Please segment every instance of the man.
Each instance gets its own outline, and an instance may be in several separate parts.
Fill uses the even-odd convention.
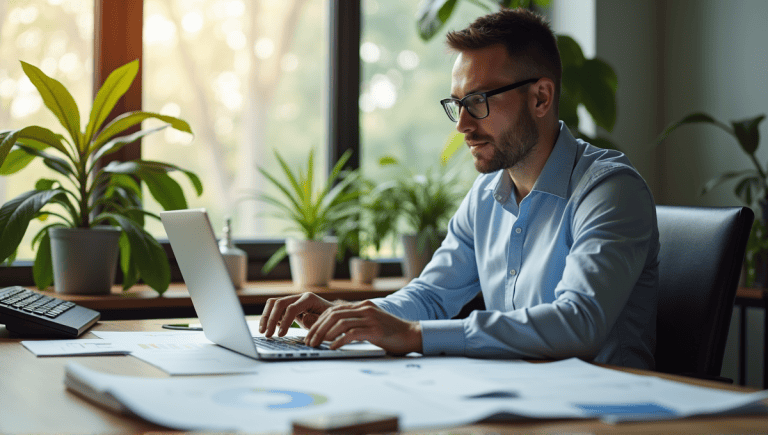
[[[654,202],[646,184],[622,153],[597,148],[574,138],[558,117],[561,65],[554,35],[543,18],[524,10],[505,10],[480,18],[464,30],[447,34],[448,46],[458,53],[452,72],[452,97],[440,102],[469,147],[480,175],[448,225],[447,237],[419,278],[391,296],[357,303],[335,305],[311,293],[267,301],[259,329],[268,336],[285,334],[294,319],[310,330],[305,342],[314,347],[327,340],[334,349],[353,340],[367,340],[397,355],[414,351],[429,355],[458,355],[511,358],[555,358],[577,357],[598,362],[649,369],[654,368],[655,324],[658,279],[658,235]],[[450,319],[481,291],[487,308],[470,314],[466,319]]]

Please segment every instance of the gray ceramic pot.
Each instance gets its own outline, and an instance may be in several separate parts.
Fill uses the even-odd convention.
[[[49,230],[54,276],[55,292],[63,294],[109,294],[114,283],[119,249],[118,243],[121,229],[109,226],[98,226],[90,229],[72,228],[53,228]]]

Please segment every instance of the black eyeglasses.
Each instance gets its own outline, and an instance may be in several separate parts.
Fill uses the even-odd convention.
[[[480,93],[475,93],[467,95],[461,99],[450,98],[441,100],[440,102],[449,118],[454,122],[458,122],[461,107],[464,107],[471,116],[477,119],[482,119],[487,117],[489,113],[488,97],[520,87],[524,85],[536,82],[541,79],[537,78],[520,81],[491,91]]]

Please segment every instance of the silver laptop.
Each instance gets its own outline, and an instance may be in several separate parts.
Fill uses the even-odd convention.
[[[367,342],[350,343],[336,350],[330,350],[326,342],[319,348],[305,346],[301,338],[295,337],[271,338],[253,337],[248,327],[243,310],[220,253],[213,229],[205,209],[184,210],[160,212],[160,216],[206,337],[216,344],[249,357],[260,359],[305,359],[328,358],[369,357],[386,355],[383,349]]]

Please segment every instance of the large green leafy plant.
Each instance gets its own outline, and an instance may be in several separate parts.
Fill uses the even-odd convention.
[[[685,125],[700,124],[710,125],[719,128],[734,138],[741,149],[753,164],[753,168],[735,171],[727,171],[720,174],[707,181],[702,187],[701,194],[705,194],[725,182],[735,181],[733,193],[738,198],[746,205],[762,213],[762,219],[755,219],[746,251],[747,285],[752,285],[756,279],[757,265],[761,258],[764,262],[768,257],[768,232],[766,223],[768,219],[768,164],[762,165],[759,161],[756,154],[760,143],[759,124],[767,117],[764,113],[755,117],[737,121],[731,121],[730,125],[716,119],[707,113],[697,112],[685,116],[680,120],[669,125],[657,138],[655,145],[659,145],[675,130]],[[760,277],[761,281],[768,281],[767,277]],[[767,282],[762,282],[764,286]]]
[[[98,160],[147,135],[168,127],[192,134],[190,126],[181,119],[149,112],[137,111],[122,114],[104,125],[108,116],[120,98],[127,92],[139,69],[138,59],[121,67],[111,73],[95,97],[85,131],[81,130],[80,112],[71,94],[60,82],[49,77],[35,66],[21,61],[22,69],[40,94],[44,103],[64,128],[66,136],[40,126],[30,126],[17,130],[0,132],[0,175],[9,175],[18,172],[35,159],[41,159],[53,172],[56,178],[39,178],[34,188],[3,204],[0,210],[0,262],[11,262],[31,220],[37,218],[47,222],[49,217],[57,217],[57,221],[44,226],[33,239],[33,247],[38,247],[33,268],[34,282],[40,288],[48,287],[54,279],[48,229],[57,227],[90,228],[99,225],[112,225],[122,229],[120,239],[121,267],[124,275],[123,288],[128,289],[141,279],[161,294],[167,289],[170,281],[170,269],[166,255],[156,239],[143,229],[145,216],[159,217],[142,209],[141,189],[137,179],[146,183],[150,193],[165,210],[188,208],[181,186],[168,174],[177,170],[187,175],[199,196],[202,192],[202,185],[196,174],[173,165],[155,161],[137,160],[122,162],[113,161],[101,169],[97,164]],[[126,134],[127,130],[152,117],[167,124]]]
[[[617,149],[616,145],[604,136],[590,136],[578,129],[580,121],[577,108],[582,105],[594,120],[595,124],[610,132],[616,123],[616,92],[618,84],[617,76],[611,66],[603,60],[598,58],[586,59],[580,46],[573,38],[563,35],[556,35],[562,66],[562,83],[559,104],[559,116],[576,136],[594,145],[604,148]],[[454,12],[460,0],[423,0],[417,16],[418,31],[421,38],[427,41],[439,34]],[[514,8],[518,7],[529,8],[535,5],[542,7],[548,6],[550,0],[464,0],[480,7],[486,14],[502,8]]]
[[[299,168],[294,172],[280,154],[275,149],[274,153],[286,181],[282,181],[261,166],[258,171],[274,186],[278,189],[278,196],[263,192],[257,193],[257,199],[274,207],[275,211],[265,215],[291,222],[289,230],[300,234],[307,240],[320,240],[334,231],[341,248],[337,251],[343,256],[344,248],[350,246],[350,240],[356,227],[354,218],[358,212],[356,200],[359,196],[359,191],[356,187],[357,172],[342,170],[352,154],[351,149],[344,153],[335,164],[326,182],[316,187],[314,177],[314,150],[309,151],[306,169]],[[288,254],[284,245],[265,264],[262,271],[267,274]]]

